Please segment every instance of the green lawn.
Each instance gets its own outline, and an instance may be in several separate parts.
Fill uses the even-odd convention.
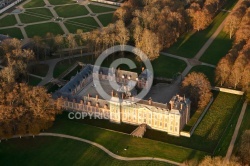
[[[53,17],[53,15],[50,11],[49,9],[45,8],[40,8],[36,9],[26,9],[26,11],[24,12],[36,15],[43,17],[47,17],[45,16],[49,17]]]
[[[37,137],[33,138],[29,137],[31,138],[13,139],[7,141],[3,141],[0,145],[0,154],[1,156],[0,165],[8,166],[17,165],[60,165],[64,166],[69,165],[102,165],[107,166],[128,165],[132,166],[137,165],[146,165],[153,166],[157,165],[162,166],[171,166],[165,163],[154,161],[128,161],[117,160],[111,157],[103,151],[94,146],[92,146],[86,143],[80,142],[79,141],[53,137]]]
[[[185,57],[190,58],[194,57],[206,42],[216,30],[226,17],[228,14],[228,12],[225,12],[221,11],[214,19],[210,26],[204,30],[203,30],[199,32],[189,32],[184,34],[180,37],[176,43],[166,50],[166,52],[177,55]],[[224,8],[227,9],[231,9],[237,1],[235,0],[228,0],[228,1]]]
[[[8,15],[6,16],[1,19],[0,18],[1,25],[0,23],[0,27],[12,26],[16,24],[17,24],[17,23],[16,19],[14,15]]]
[[[78,29],[82,29],[84,31],[82,32],[87,32],[92,30],[95,29],[99,28],[99,26],[95,20],[93,19],[95,18],[89,17],[83,17],[85,18],[71,19],[67,20],[65,23],[65,25],[70,32],[75,34]]]
[[[36,64],[32,66],[29,66],[29,73],[40,76],[45,77],[49,69],[49,66],[45,64]]]
[[[8,35],[9,36],[14,38],[23,39],[23,36],[21,30],[18,28],[10,28],[6,29],[0,29],[0,34]]]
[[[114,11],[117,9],[106,7],[104,7],[99,5],[89,4],[88,6],[91,10],[93,13],[98,13],[109,12]]]
[[[41,7],[45,6],[45,4],[44,0],[31,0],[31,1],[27,3],[22,7],[27,8],[37,7]]]
[[[29,85],[34,86],[38,85],[41,81],[41,79],[31,76],[29,76],[28,86]]]
[[[57,5],[68,4],[77,3],[73,0],[49,0],[49,3],[52,5]]]
[[[108,13],[110,14],[103,14],[98,16],[98,18],[103,25],[104,26],[106,26],[113,21],[113,13]]]
[[[242,135],[245,130],[250,130],[250,119],[249,121],[250,117],[250,104],[248,104],[246,111],[244,115],[244,117],[241,125],[240,128],[235,144],[234,148],[233,153],[236,154],[238,150],[238,148],[240,145],[240,139]]]
[[[71,135],[87,139],[98,143],[102,145],[111,151],[118,154],[122,156],[133,157],[148,156],[165,158],[179,162],[182,162],[192,157],[192,158],[201,159],[206,153],[198,151],[169,144],[148,139],[132,137],[132,136],[111,131],[75,122],[71,120],[63,118],[57,118],[57,119],[54,125],[48,132],[62,133]],[[126,147],[128,147],[127,151],[122,150]]]
[[[23,14],[19,14],[19,19],[20,17],[21,22],[25,24],[26,23],[31,23],[35,22],[46,21],[50,19],[51,18],[42,17],[35,15],[29,15],[25,13],[21,13]]]
[[[197,65],[199,66],[194,66],[190,71],[189,73],[194,72],[200,72],[206,75],[210,82],[213,87],[215,84],[215,68],[214,68],[207,66],[201,65]]]
[[[83,6],[81,6],[77,4],[73,5],[59,6],[57,6],[54,8],[58,15],[61,17],[67,18],[68,17],[81,16],[89,14],[88,10]]]
[[[177,59],[169,57],[162,55],[161,54],[158,58],[153,61],[152,60],[152,64],[154,72],[155,75],[153,76],[158,77],[173,78],[173,77],[176,73],[181,72],[185,69],[187,65],[184,61]]]
[[[61,28],[57,23],[54,23],[50,22],[52,23],[47,23],[32,25],[30,25],[26,27],[25,28],[26,31],[28,36],[31,37],[36,36],[34,35],[42,36],[42,37],[46,35],[46,33],[50,32],[54,34],[55,35],[60,34],[64,34],[63,30]]]
[[[44,21],[49,20],[53,18],[53,16],[49,9],[44,8],[41,8],[37,9],[27,9],[24,13],[20,14],[19,15],[20,19],[22,23],[30,23]]]
[[[217,65],[217,64],[221,58],[225,56],[232,47],[233,42],[230,38],[228,34],[227,34],[223,31],[221,31],[217,37],[213,42],[208,48],[200,59],[203,62],[209,63],[210,64]]]

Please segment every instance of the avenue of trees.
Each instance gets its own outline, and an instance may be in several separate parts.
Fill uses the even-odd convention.
[[[234,41],[233,45],[231,50],[229,50],[228,54],[221,59],[217,65],[216,72],[216,80],[220,86],[232,87],[236,89],[240,89],[244,90],[247,94],[247,95],[250,100],[250,41],[250,4],[250,0],[246,0],[241,2],[236,8],[235,10],[231,12],[228,18],[226,23],[225,30],[230,36]]]
[[[182,93],[186,95],[192,102],[192,106],[196,107],[197,108],[204,108],[209,102],[212,96],[211,89],[211,85],[209,81],[206,76],[202,73],[200,73],[192,72],[186,76],[182,83]]]
[[[47,94],[47,90],[42,87],[33,87],[29,86],[25,83],[27,75],[27,68],[29,61],[33,59],[34,55],[33,51],[29,50],[22,50],[20,41],[16,39],[7,39],[2,42],[2,47],[4,54],[4,68],[0,72],[0,139],[8,138],[14,135],[34,134],[38,134],[41,130],[46,129],[51,126],[56,114],[60,112],[60,99],[56,101],[52,100],[51,95]]]

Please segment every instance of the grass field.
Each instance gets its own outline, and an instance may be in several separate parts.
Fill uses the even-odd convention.
[[[99,27],[98,23],[93,19],[95,18],[89,17],[83,17],[85,18],[70,19],[65,22],[65,25],[70,32],[75,34],[78,29],[82,29],[84,33],[85,32],[86,32],[99,28]]]
[[[45,64],[36,64],[32,66],[29,66],[28,71],[29,69],[29,73],[40,76],[45,77],[49,69],[49,66]]]
[[[25,13],[21,13],[23,14],[19,14],[19,19],[20,17],[21,22],[25,24],[26,23],[32,23],[36,22],[45,21],[49,20],[50,18],[35,16],[37,15],[28,15]]]
[[[210,64],[217,65],[217,64],[221,58],[225,56],[232,47],[232,45],[233,41],[230,39],[229,35],[222,31],[221,31],[217,37],[213,42],[208,48],[205,52],[200,59],[203,62],[209,63]]]
[[[27,8],[37,7],[41,7],[45,6],[45,4],[43,0],[31,0],[31,1],[27,3],[22,7]]]
[[[215,84],[215,68],[213,68],[208,66],[200,65],[199,65],[197,66],[192,67],[192,68],[189,72],[189,73],[194,72],[200,72],[206,75],[210,82],[213,87]]]
[[[180,147],[174,145],[143,138],[138,138],[128,135],[106,130],[92,126],[87,125],[79,123],[63,118],[58,118],[55,124],[48,132],[62,133],[72,135],[90,140],[98,143],[104,146],[111,151],[118,154],[122,156],[133,157],[146,156],[159,157],[181,162],[188,158],[193,157],[199,159],[205,155],[206,153],[201,152],[186,148]],[[122,150],[126,147],[128,147],[127,151]],[[112,145],[110,142],[112,139]]]
[[[1,25],[0,23],[0,27],[12,26],[16,24],[17,24],[17,23],[16,19],[14,15],[8,15],[6,16],[1,19],[0,18]]]
[[[0,154],[1,156],[0,165],[8,166],[17,165],[60,165],[64,166],[69,165],[87,165],[89,166],[94,165],[115,166],[123,166],[146,165],[153,166],[157,165],[162,166],[171,166],[165,163],[153,161],[123,161],[114,159],[101,150],[97,148],[86,143],[81,142],[67,139],[51,137],[34,137],[36,138],[31,138],[13,139],[5,141],[0,144]]]
[[[178,55],[184,57],[190,58],[194,57],[206,42],[216,30],[226,17],[228,14],[228,12],[225,12],[221,11],[214,19],[210,26],[204,30],[203,30],[199,32],[189,32],[185,34],[182,35],[175,44],[174,44],[169,48],[166,51],[172,54]],[[227,4],[225,5],[224,9],[231,9],[237,1],[235,0],[228,0]]]
[[[49,3],[52,5],[59,5],[68,4],[77,3],[73,0],[49,0]]]
[[[23,39],[23,36],[21,30],[18,28],[9,28],[7,29],[0,29],[0,34],[7,35],[14,38]]]
[[[28,86],[29,85],[34,86],[38,85],[41,81],[41,79],[31,76],[29,76]]]
[[[28,25],[30,26],[25,27],[25,31],[27,32],[28,37],[32,37],[36,35],[41,36],[42,36],[42,37],[46,35],[46,33],[50,32],[54,34],[55,35],[60,34],[64,34],[63,30],[61,28],[57,23],[54,23],[50,22],[52,23],[47,23],[32,25]]]
[[[245,130],[250,130],[250,119],[249,121],[250,117],[250,104],[248,104],[246,111],[244,115],[244,117],[241,125],[240,128],[235,144],[233,152],[235,154],[237,153],[239,145],[240,145],[240,139],[242,135]]]
[[[88,6],[91,10],[93,13],[97,13],[110,12],[114,11],[117,9],[107,7],[99,6],[100,5],[89,4]]]
[[[169,57],[162,55],[161,54],[158,58],[153,61],[152,60],[152,64],[154,72],[155,75],[153,76],[158,77],[173,78],[173,77],[176,73],[181,72],[185,69],[187,65],[184,61],[177,59]]]
[[[81,16],[89,14],[88,10],[83,6],[77,5],[79,4],[73,4],[75,5],[60,6],[56,6],[54,9],[60,17],[64,17],[64,18],[77,16]]]
[[[103,14],[98,16],[98,18],[103,25],[103,26],[107,26],[109,24],[113,21],[113,13],[108,13],[110,14]]]

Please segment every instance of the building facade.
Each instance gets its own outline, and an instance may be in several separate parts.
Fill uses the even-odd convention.
[[[152,101],[152,99],[146,100],[139,100],[137,103],[133,96],[127,96],[123,92],[119,92],[111,91],[111,99],[108,101],[100,98],[99,95],[91,96],[93,94],[89,94],[79,97],[75,96],[82,90],[97,77],[98,77],[104,80],[108,79],[112,79],[120,81],[124,84],[130,76],[129,80],[133,80],[137,81],[137,85],[140,84],[139,86],[143,85],[144,88],[147,83],[144,78],[144,83],[141,83],[139,77],[135,74],[130,72],[124,73],[126,72],[121,72],[122,78],[118,77],[117,71],[112,74],[110,73],[104,72],[104,68],[101,73],[99,73],[90,70],[92,66],[87,66],[53,96],[57,98],[61,97],[63,102],[62,103],[62,107],[67,110],[75,111],[85,113],[85,115],[94,116],[101,119],[107,119],[114,123],[125,123],[129,124],[136,125],[146,124],[148,128],[166,132],[171,135],[180,136],[181,131],[190,118],[190,111],[191,101],[184,97],[178,96],[180,95],[173,96],[171,100],[167,103],[160,103]]]

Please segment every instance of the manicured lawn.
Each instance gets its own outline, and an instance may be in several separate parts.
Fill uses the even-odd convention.
[[[210,64],[217,65],[217,64],[221,58],[225,56],[232,47],[232,45],[233,41],[230,38],[228,34],[227,34],[223,31],[220,32],[220,33],[210,46],[208,48],[200,59],[203,62],[209,63]]]
[[[8,15],[6,16],[1,19],[0,18],[1,25],[0,23],[0,27],[12,26],[16,24],[17,24],[17,22],[14,15]]]
[[[34,86],[38,85],[41,81],[41,79],[35,77],[29,76],[29,80],[28,85]]]
[[[44,8],[41,8],[37,9],[27,9],[24,13],[20,14],[19,15],[20,18],[22,23],[31,23],[36,22],[49,20],[53,18],[53,16],[49,9]]]
[[[35,64],[37,65],[29,66],[29,73],[40,76],[45,77],[49,69],[49,66],[45,64]]]
[[[242,135],[245,130],[250,130],[250,119],[249,121],[250,117],[250,104],[248,104],[246,111],[244,115],[244,117],[241,125],[240,128],[235,144],[234,148],[233,153],[237,153],[239,145],[240,145],[240,140]]]
[[[42,7],[46,5],[45,4],[43,0],[33,0],[27,3],[22,7],[26,8],[38,7]]]
[[[75,1],[71,0],[49,0],[49,2],[51,5],[55,5],[68,4],[77,3]]]
[[[34,35],[42,36],[42,37],[46,35],[46,33],[50,32],[54,34],[55,35],[60,34],[64,34],[63,30],[61,28],[57,23],[54,23],[50,22],[52,23],[47,23],[32,25],[30,25],[26,27],[25,28],[26,31],[28,36],[31,37],[36,36]]]
[[[158,77],[173,78],[173,77],[176,73],[181,72],[185,69],[187,65],[184,61],[177,59],[169,57],[162,55],[161,54],[158,58],[153,61],[152,60],[152,64],[154,72],[155,75],[153,76]]]
[[[40,8],[36,9],[26,9],[25,13],[26,11],[27,13],[37,15],[43,17],[47,17],[45,16],[49,17],[53,17],[53,15],[50,11],[49,9],[45,8]]]
[[[65,22],[73,23],[77,24],[77,23],[82,25],[84,26],[88,26],[94,28],[98,28],[99,26],[98,24],[93,17],[82,17],[84,18],[70,19]]]
[[[243,103],[243,101],[239,102],[241,103],[241,108],[240,106],[232,117],[232,119],[229,123],[231,124],[229,125],[228,126],[227,130],[225,130],[224,134],[221,139],[219,143],[218,141],[218,147],[215,149],[214,154],[214,155],[225,156],[226,154],[230,143],[236,126],[238,119],[238,118],[240,114]],[[236,143],[235,146],[237,146]]]
[[[166,50],[166,52],[177,55],[185,57],[190,58],[194,57],[206,42],[216,30],[226,17],[228,14],[228,12],[225,12],[221,11],[214,19],[210,26],[206,29],[202,31],[198,32],[189,32],[181,36],[176,43]],[[228,1],[224,8],[227,9],[231,9],[237,1],[235,0],[228,0]]]
[[[113,13],[108,13],[110,14],[103,14],[98,16],[98,18],[103,25],[104,26],[106,26],[113,21]]]
[[[98,13],[109,12],[114,11],[117,9],[107,7],[99,6],[100,5],[89,4],[88,6],[91,10],[93,13]]]
[[[77,4],[73,5],[61,6],[58,6],[54,8],[58,15],[61,17],[67,18],[68,17],[80,16],[89,14],[88,10],[83,6],[81,6]]]
[[[10,28],[6,29],[0,29],[0,34],[8,35],[9,36],[14,38],[23,39],[23,36],[20,29],[18,28]]]
[[[35,15],[29,15],[25,13],[21,14],[19,14],[19,17],[22,23],[30,23],[44,21],[48,20],[51,18],[42,17]]]
[[[162,166],[171,166],[165,163],[154,161],[128,161],[117,160],[111,157],[103,151],[94,146],[79,141],[62,138],[50,137],[37,137],[33,138],[29,137],[30,138],[13,139],[5,141],[0,144],[0,154],[1,156],[0,165],[10,166],[15,165],[66,165],[103,165],[107,166],[128,165],[134,166],[135,165],[146,165],[153,166],[157,165]]]
[[[92,126],[86,125],[80,123],[74,122],[71,120],[63,118],[58,118],[53,126],[48,132],[62,133],[71,135],[87,139],[98,143],[104,146],[111,151],[118,154],[122,156],[134,157],[145,156],[159,157],[168,159],[173,160],[178,162],[182,162],[187,159],[192,157],[198,159],[202,158],[206,153],[201,152],[186,148],[180,147],[174,145],[143,138],[139,138],[133,137],[129,135],[106,130]],[[126,147],[128,147],[127,151],[122,150]]]
[[[100,28],[99,27],[99,26],[95,20],[91,17],[83,17],[85,18],[71,19],[66,21],[65,24],[65,25],[70,32],[75,34],[78,29],[82,29],[84,33],[85,32],[92,31],[94,29]]]
[[[199,66],[194,66],[190,71],[189,73],[194,72],[200,72],[206,75],[210,82],[213,87],[215,84],[215,68],[214,68],[207,66],[201,65],[197,65]]]

